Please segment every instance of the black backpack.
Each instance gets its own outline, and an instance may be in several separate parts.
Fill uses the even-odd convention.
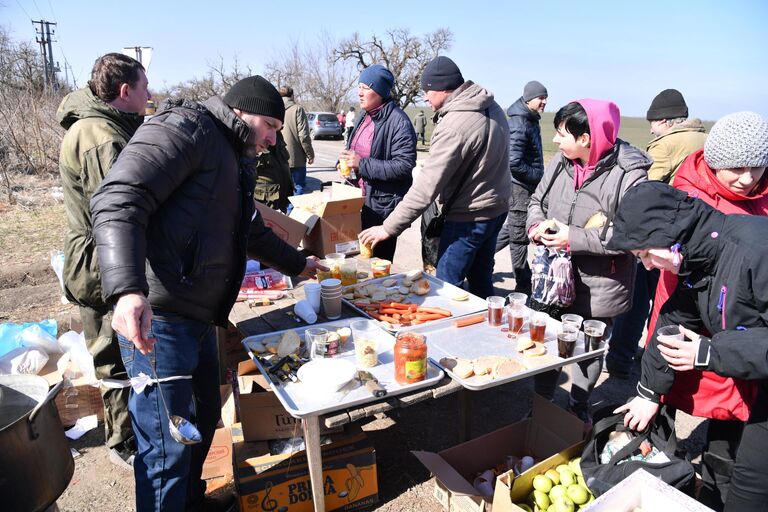
[[[624,413],[612,414],[619,405],[611,405],[595,413],[595,424],[589,440],[583,450],[580,466],[586,483],[596,497],[602,494],[637,470],[642,469],[661,479],[666,483],[692,496],[694,484],[694,469],[684,452],[678,451],[675,433],[675,422],[667,407],[662,405],[654,421],[613,456],[607,464],[600,464],[600,455],[608,439],[609,434],[615,431],[631,431],[623,423]],[[617,464],[622,460],[631,455],[646,438],[654,447],[666,454],[670,462],[654,463],[632,460]]]

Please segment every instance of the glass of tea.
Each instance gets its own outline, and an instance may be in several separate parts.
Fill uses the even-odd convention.
[[[509,333],[512,337],[516,337],[523,331],[525,320],[525,307],[511,302],[506,308],[509,329]]]
[[[557,335],[558,351],[559,358],[569,358],[573,356],[579,330],[576,326],[570,323],[563,323],[561,330]]]
[[[588,352],[592,350],[598,350],[602,342],[606,327],[606,323],[596,320],[587,320],[583,322],[585,339],[585,352]]]
[[[546,327],[549,316],[546,312],[536,312],[531,315],[529,330],[531,340],[535,342],[543,343],[545,339]]]
[[[505,302],[505,298],[498,296],[490,296],[487,298],[488,314],[488,319],[489,325],[496,327],[503,325],[503,321]]]

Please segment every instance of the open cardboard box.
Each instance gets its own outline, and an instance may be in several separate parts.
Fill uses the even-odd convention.
[[[215,431],[211,446],[204,461],[201,478],[205,480],[216,478],[231,478],[233,474],[233,448],[231,428],[236,422],[236,413],[232,385],[220,385],[221,404],[221,424]]]
[[[359,247],[358,236],[361,230],[361,221],[360,214],[364,201],[361,189],[354,187],[333,182],[329,196],[322,193],[315,193],[289,197],[290,202],[295,206],[289,217],[301,223],[309,225],[313,216],[320,217],[304,238],[303,248],[321,257],[330,253],[343,253],[349,255],[359,253]]]
[[[577,418],[540,396],[534,395],[532,417],[437,453],[414,451],[414,455],[434,474],[436,479],[434,495],[448,511],[479,512],[491,510],[491,503],[496,511],[494,497],[478,495],[472,483],[477,474],[503,463],[507,456],[532,455],[538,462],[582,440],[584,423]]]
[[[271,390],[270,384],[267,380],[259,371],[255,363],[251,359],[238,363],[239,409],[243,435],[245,441],[258,441],[279,439],[304,436],[301,420],[293,417],[285,409],[277,397]],[[325,428],[321,421],[321,433],[340,432],[344,427],[331,429]]]
[[[236,465],[235,478],[242,512],[276,510],[285,510],[289,512],[311,512],[313,508],[311,485],[305,450],[290,454],[271,455],[267,442],[243,442],[236,425],[233,432]],[[370,510],[371,506],[378,502],[378,489],[375,450],[359,427],[354,427],[346,434],[335,434],[330,436],[330,443],[321,446],[326,511],[349,511],[361,509]]]
[[[584,509],[593,512],[632,512],[637,509],[645,511],[683,512],[713,512],[711,509],[702,504],[640,468],[590,504]]]
[[[69,354],[55,354],[49,354],[49,360],[39,374],[52,386],[63,380],[66,373],[69,380],[54,399],[63,427],[69,427],[75,424],[78,419],[95,414],[100,422],[104,420],[104,407],[99,386],[85,377],[78,367],[70,358]]]
[[[263,204],[256,201],[255,205],[264,222],[265,226],[269,228],[281,239],[296,249],[299,246],[307,232],[313,228],[318,219],[317,215],[309,215],[301,222]]]

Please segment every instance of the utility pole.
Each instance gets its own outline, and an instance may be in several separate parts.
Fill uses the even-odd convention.
[[[58,65],[54,64],[52,53],[52,36],[56,32],[51,30],[51,26],[56,26],[58,23],[41,20],[32,20],[33,25],[40,25],[35,28],[37,36],[35,41],[40,45],[41,55],[43,60],[44,70],[44,85],[46,91],[50,90],[55,91],[59,90],[59,85],[56,79],[56,74],[59,70]]]

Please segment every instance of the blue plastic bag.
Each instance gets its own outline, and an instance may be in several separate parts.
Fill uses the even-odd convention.
[[[22,331],[32,326],[39,326],[45,332],[56,338],[58,331],[56,320],[48,319],[41,322],[30,322],[22,324],[8,323],[0,323],[0,357],[17,348],[22,346],[21,336]]]

